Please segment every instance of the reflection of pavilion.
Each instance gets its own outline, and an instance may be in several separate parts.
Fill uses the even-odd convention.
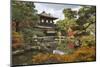
[[[54,36],[56,33],[56,29],[55,31],[56,25],[54,24],[54,20],[58,19],[57,18],[50,15],[52,14],[47,14],[44,10],[42,13],[38,14],[39,18],[38,25],[36,27],[42,30],[46,35],[47,36]]]

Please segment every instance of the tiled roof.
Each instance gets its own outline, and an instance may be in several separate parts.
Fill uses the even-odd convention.
[[[38,15],[51,18],[56,19],[58,18],[54,17],[49,13],[47,14],[44,10],[42,13],[38,14]]]

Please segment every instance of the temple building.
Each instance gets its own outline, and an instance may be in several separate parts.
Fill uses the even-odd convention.
[[[56,24],[54,24],[54,20],[58,19],[57,18],[52,16],[50,13],[48,15],[44,10],[42,13],[38,14],[39,18],[39,19],[38,23],[36,27],[40,29],[44,32],[46,36],[54,36],[56,33],[56,29],[55,31],[56,27]]]

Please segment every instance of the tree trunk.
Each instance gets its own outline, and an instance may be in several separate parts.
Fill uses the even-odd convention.
[[[19,30],[19,22],[16,22],[16,32],[19,32],[20,28]]]

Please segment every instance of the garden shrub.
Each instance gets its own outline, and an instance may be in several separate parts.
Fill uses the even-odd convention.
[[[91,35],[87,35],[89,36],[83,36],[81,37],[81,41],[83,46],[94,46],[95,44],[95,36]]]
[[[33,63],[44,63],[48,61],[50,61],[50,62],[47,63],[53,63],[54,62],[56,63],[56,62],[59,63],[59,62],[77,62],[77,61],[92,61],[95,60],[95,47],[92,47],[90,48],[90,47],[82,47],[76,50],[76,51],[74,51],[74,53],[70,54],[59,55],[59,54],[49,54],[49,53],[43,54],[43,53],[40,53],[34,56],[34,55],[32,60],[33,60]],[[51,61],[50,61],[51,60]]]
[[[21,47],[23,42],[23,38],[21,34],[17,32],[13,32],[12,35],[12,46],[13,48],[17,48]]]

